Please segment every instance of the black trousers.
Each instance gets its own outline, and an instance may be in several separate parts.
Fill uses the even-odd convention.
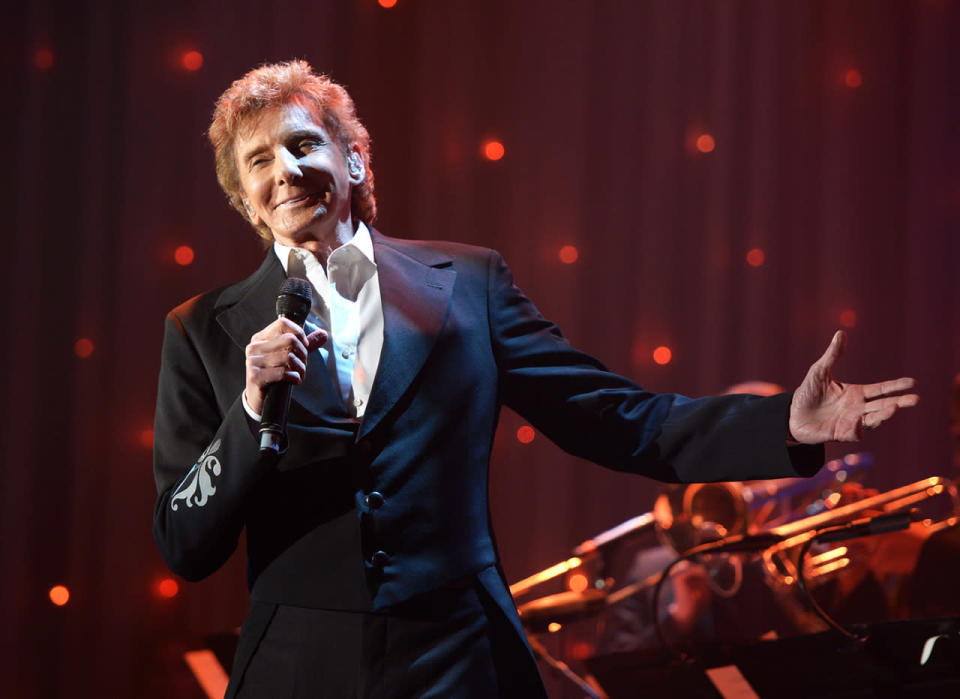
[[[460,585],[435,591],[396,606],[381,614],[305,608],[254,602],[238,649],[227,697],[278,699],[286,697],[328,697],[338,699],[397,699],[411,697],[483,699],[498,697],[545,697],[545,691],[530,652],[505,614],[479,581],[471,578]]]

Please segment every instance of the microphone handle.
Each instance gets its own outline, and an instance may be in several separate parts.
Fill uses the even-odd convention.
[[[293,386],[283,380],[270,385],[266,388],[262,410],[259,431],[260,443],[259,448],[260,454],[270,454],[279,455],[285,438],[287,419]],[[300,319],[282,314],[277,317],[289,317],[294,323]],[[304,322],[297,323],[302,327]]]
[[[913,511],[907,511],[880,515],[872,517],[865,521],[854,522],[824,531],[816,536],[815,540],[820,543],[827,543],[887,533],[908,528],[913,520]]]

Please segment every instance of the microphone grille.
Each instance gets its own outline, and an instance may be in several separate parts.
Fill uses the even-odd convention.
[[[280,290],[280,295],[287,294],[297,296],[312,303],[312,289],[309,281],[305,279],[297,277],[289,277],[283,283]]]
[[[276,304],[276,309],[278,316],[284,316],[294,321],[299,325],[303,325],[312,305],[312,289],[309,281],[296,277],[289,277],[282,284]]]

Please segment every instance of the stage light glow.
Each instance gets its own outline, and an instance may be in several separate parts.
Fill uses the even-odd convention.
[[[388,9],[393,7],[397,4],[397,0],[378,0],[378,4],[382,7]]]
[[[588,641],[579,640],[570,645],[570,656],[577,660],[584,660],[594,655],[594,648]]]
[[[654,362],[659,365],[667,365],[672,359],[672,352],[670,348],[666,346],[659,346],[654,350],[653,355]]]
[[[42,48],[35,51],[33,59],[34,65],[38,70],[48,70],[54,66],[54,53],[48,48]]]
[[[189,266],[194,260],[195,255],[193,249],[189,246],[183,245],[178,247],[177,247],[174,253],[174,258],[177,264],[183,266]]]
[[[535,439],[535,431],[530,425],[523,425],[517,431],[516,436],[519,441],[524,444],[529,444]]]
[[[749,265],[753,267],[759,267],[763,265],[765,261],[765,252],[760,248],[753,248],[746,253],[746,260]]]
[[[863,82],[862,75],[858,69],[851,69],[846,71],[844,78],[844,81],[847,87],[853,88],[857,88],[861,86]]]
[[[566,264],[573,264],[578,260],[579,254],[578,249],[572,245],[565,245],[560,248],[559,255],[559,259]]]
[[[152,448],[154,440],[154,432],[152,428],[140,430],[138,440],[141,446],[145,448]]]
[[[562,629],[562,625],[557,622],[550,622],[548,625],[548,632],[552,633],[556,633]]]
[[[164,578],[157,583],[156,588],[156,592],[161,598],[170,599],[176,596],[179,591],[179,586],[176,580],[172,578]]]
[[[49,597],[52,603],[57,606],[65,606],[69,600],[70,594],[68,588],[63,585],[56,585],[49,589]]]
[[[89,338],[79,338],[74,345],[74,352],[77,357],[84,358],[89,358],[95,350],[94,344]]]
[[[711,153],[715,148],[716,144],[714,138],[709,133],[703,133],[696,140],[696,144],[697,150],[703,153]]]
[[[582,592],[586,590],[589,585],[589,581],[587,577],[584,573],[577,572],[570,576],[567,581],[567,585],[570,590],[576,592]]]
[[[203,55],[198,51],[194,50],[190,50],[183,53],[181,57],[181,64],[184,69],[193,72],[198,70],[202,67],[204,60]]]
[[[497,161],[503,158],[505,154],[505,147],[500,141],[494,140],[488,140],[483,145],[483,151],[484,157],[491,161]]]
[[[852,328],[856,326],[857,320],[856,312],[852,309],[846,309],[840,313],[839,319],[841,324],[842,325],[847,328]]]

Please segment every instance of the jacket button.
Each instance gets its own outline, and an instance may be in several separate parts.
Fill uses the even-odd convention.
[[[370,559],[370,563],[377,568],[381,568],[385,566],[390,556],[383,550],[378,550],[372,555]]]
[[[365,504],[371,509],[376,510],[383,506],[385,500],[382,494],[376,491],[373,491],[365,496]]]

